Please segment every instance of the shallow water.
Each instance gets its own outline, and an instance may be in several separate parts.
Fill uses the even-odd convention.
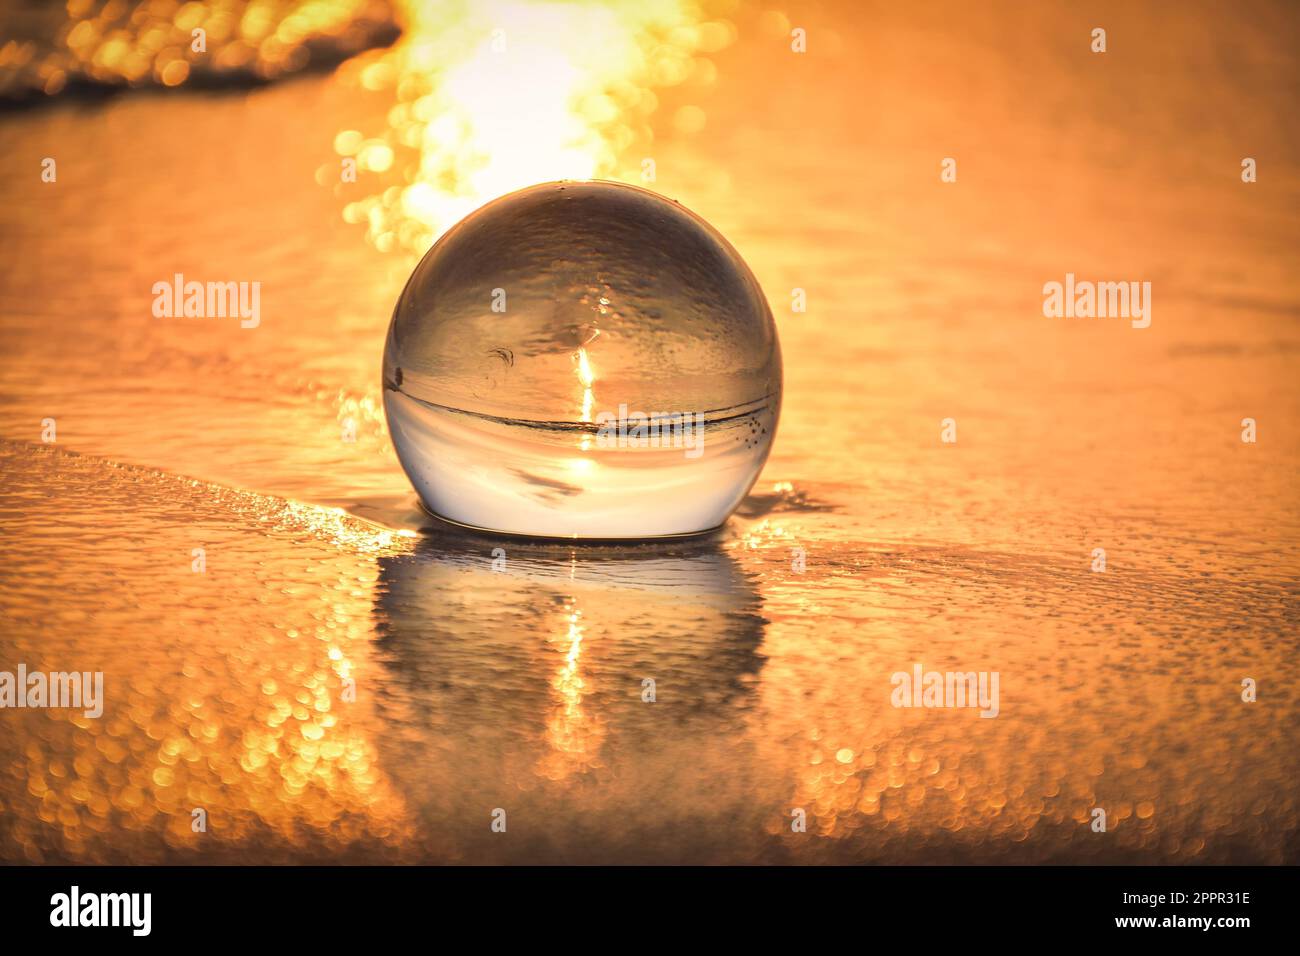
[[[395,98],[343,69],[245,91],[133,94],[90,103],[66,99],[0,117],[0,669],[103,670],[107,700],[99,721],[65,710],[0,711],[0,858],[6,861],[1297,862],[1297,648],[1300,290],[1294,255],[1300,199],[1295,12],[1283,5],[1104,11],[1111,52],[1088,54],[1089,17],[1062,3],[999,17],[945,5],[808,13],[809,54],[789,54],[784,24],[755,7],[731,15],[738,38],[677,87],[655,87],[655,188],[705,217],[741,252],[766,291],[781,334],[786,384],[779,432],[760,483],[723,530],[700,541],[585,547],[491,538],[436,526],[418,511],[383,424],[379,361],[392,306],[415,262],[392,210],[347,222],[348,207],[391,183],[379,169],[350,184],[321,184],[340,131],[385,129]],[[1042,285],[1065,276],[1153,282],[1152,324],[1043,318]],[[262,282],[261,323],[153,317],[151,285],[173,277]],[[891,707],[893,673],[932,670],[999,672],[1000,713]],[[636,183],[644,143],[621,151],[614,175]],[[1259,183],[1240,182],[1240,157],[1259,157]],[[942,157],[958,158],[958,182],[939,183]],[[58,183],[39,181],[45,155],[58,157]],[[1258,419],[1258,443],[1240,441],[1242,418]],[[1245,677],[1259,682],[1257,703],[1239,699]],[[790,832],[792,809],[806,810],[807,833]],[[490,831],[494,808],[508,811],[507,833]],[[1093,808],[1107,810],[1107,833],[1090,830]],[[940,441],[944,418],[956,419],[957,442]],[[794,287],[806,290],[807,312],[791,312]]]

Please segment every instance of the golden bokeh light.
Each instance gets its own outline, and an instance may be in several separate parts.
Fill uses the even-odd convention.
[[[627,149],[654,141],[649,119],[659,104],[654,89],[683,83],[702,60],[696,55],[724,48],[736,34],[730,22],[707,20],[691,0],[666,0],[654,3],[549,3],[542,0],[510,0],[472,4],[457,0],[424,3],[412,1],[402,5],[403,39],[391,50],[366,52],[344,66],[343,75],[367,90],[389,90],[396,97],[385,128],[366,140],[356,131],[342,131],[334,144],[340,155],[357,157],[360,168],[392,173],[383,189],[346,205],[344,219],[367,226],[367,238],[378,248],[423,252],[443,231],[490,199],[542,181],[611,177]],[[686,123],[698,130],[703,112],[693,106]]]
[[[61,92],[70,81],[114,87],[154,84],[173,87],[198,78],[215,82],[237,78],[268,80],[306,68],[314,58],[336,60],[393,36],[387,4],[366,0],[210,0],[198,3],[174,0],[69,0],[62,10],[54,3],[33,9],[9,24],[37,37],[53,30],[58,40],[49,48],[33,39],[10,39],[0,45],[0,97],[40,91],[50,96]]]

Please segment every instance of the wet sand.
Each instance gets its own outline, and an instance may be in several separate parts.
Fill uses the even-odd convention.
[[[505,573],[492,570],[493,539],[434,527],[419,515],[382,421],[379,369],[385,329],[421,235],[357,205],[400,182],[401,163],[335,184],[341,130],[384,131],[397,95],[346,68],[234,92],[175,90],[86,102],[68,98],[0,116],[0,668],[104,671],[107,703],[98,721],[64,710],[0,710],[0,860],[7,862],[682,862],[1297,863],[1297,645],[1300,320],[1297,17],[1286,4],[1234,8],[1045,5],[996,16],[947,4],[806,11],[809,53],[790,54],[783,23],[756,7],[731,14],[737,37],[680,85],[653,88],[658,106],[604,174],[635,183],[648,150],[662,191],[707,218],[742,253],[767,293],[781,334],[786,390],[774,451],[751,497],[718,535],[666,545],[585,547],[510,541]],[[261,322],[154,318],[150,288],[173,276],[262,282]],[[1152,282],[1152,323],[1043,317],[1043,284],[1066,277]],[[891,674],[925,669],[1000,673],[1000,714],[891,706]],[[1087,50],[1094,19],[1108,26],[1108,53]],[[39,181],[43,156],[58,157],[58,183]],[[1242,156],[1258,158],[1259,182],[1240,181]],[[942,158],[957,158],[957,182],[940,183]],[[493,809],[508,811],[507,833],[490,832]],[[1258,442],[1240,441],[1245,417],[1258,420]],[[1241,701],[1242,679],[1258,681],[1258,702]],[[806,810],[807,833],[791,833],[792,809]],[[192,809],[207,810],[208,832],[191,831]],[[1089,828],[1096,807],[1107,810],[1107,833]],[[793,288],[806,290],[807,312],[791,311]]]

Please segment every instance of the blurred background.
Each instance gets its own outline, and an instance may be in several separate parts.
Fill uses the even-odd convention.
[[[0,860],[7,862],[474,862],[1297,863],[1300,388],[1299,172],[1300,10],[1293,3],[631,2],[8,2],[0,20],[0,669],[104,671],[104,717],[67,710],[0,710]],[[729,525],[706,540],[622,547],[511,542],[507,574],[490,570],[494,539],[429,527],[391,450],[380,404],[380,354],[393,303],[419,257],[456,220],[496,196],[540,181],[596,177],[647,185],[703,215],[741,252],[768,294],[786,357],[783,416],[766,472]],[[914,666],[1000,672],[1000,714],[892,708],[890,674]],[[1042,287],[1065,277],[1152,283],[1152,324],[1044,318]],[[261,283],[261,322],[154,318],[152,284],[174,277]],[[494,808],[508,811],[507,833],[490,832]],[[1240,700],[1245,677],[1259,682],[1257,703]],[[1094,807],[1107,810],[1108,832],[1090,830]],[[1258,442],[1240,440],[1245,417],[1257,419]]]

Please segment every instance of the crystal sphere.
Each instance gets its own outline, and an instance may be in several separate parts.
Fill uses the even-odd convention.
[[[543,537],[642,538],[698,533],[721,525],[751,489],[768,455],[779,414],[782,383],[780,350],[772,315],[754,275],[724,238],[697,215],[649,190],[608,182],[562,182],[529,187],[486,204],[448,231],[421,260],[399,297],[389,329],[383,364],[383,401],[396,454],[426,508],[439,517],[479,529]]]

